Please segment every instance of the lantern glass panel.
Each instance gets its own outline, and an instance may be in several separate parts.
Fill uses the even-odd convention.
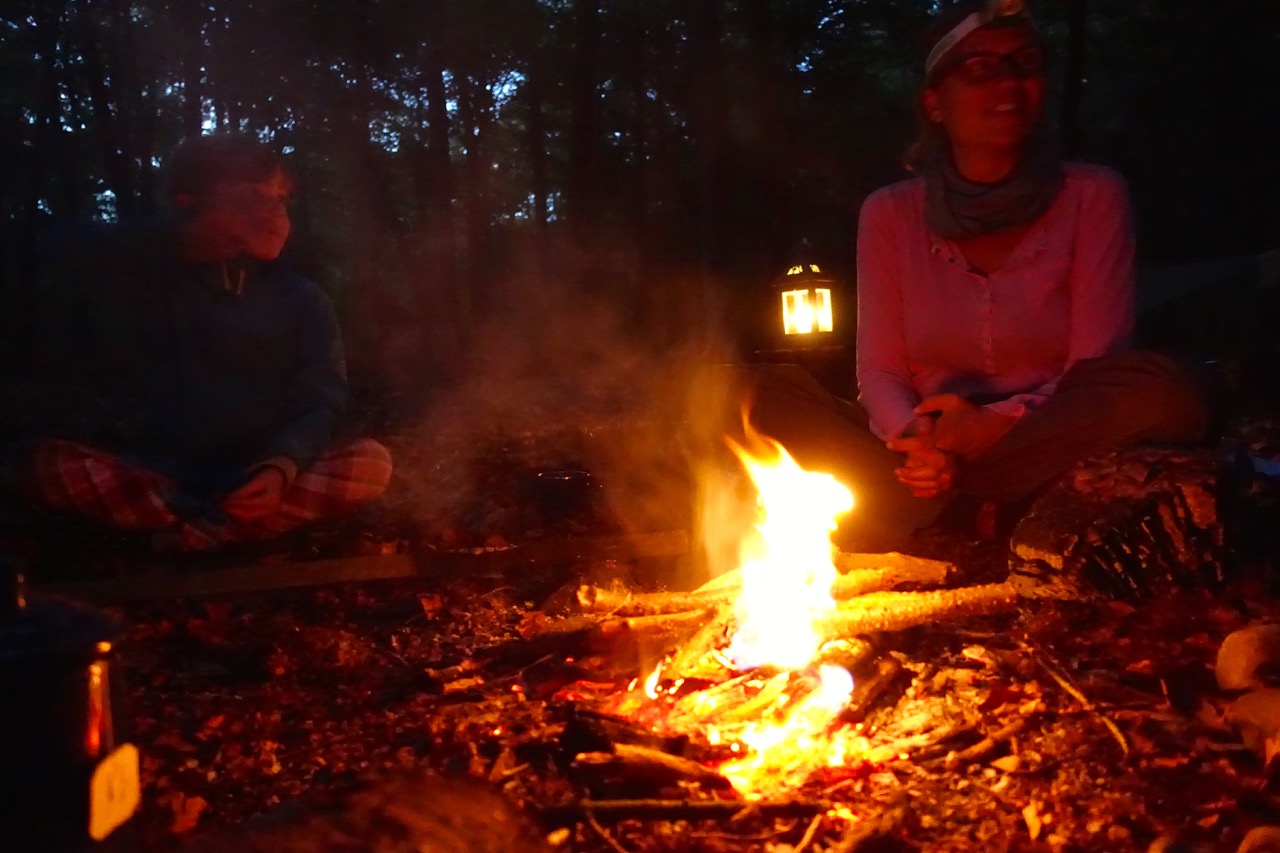
[[[803,334],[810,334],[814,332],[833,332],[833,313],[831,291],[826,288],[809,289],[784,291],[782,295],[783,329],[786,335]]]

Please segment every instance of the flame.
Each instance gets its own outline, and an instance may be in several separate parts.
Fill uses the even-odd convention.
[[[829,590],[837,574],[832,558],[831,531],[835,529],[837,517],[853,508],[852,493],[830,475],[802,470],[780,444],[748,429],[748,438],[761,447],[766,456],[754,455],[732,440],[728,441],[750,475],[758,490],[759,516],[755,526],[760,536],[748,539],[743,546],[742,563],[743,589],[736,606],[739,627],[728,652],[739,671],[769,665],[790,669],[801,669],[811,661],[821,642],[813,626],[813,615],[835,606]]]
[[[790,708],[784,719],[778,722],[759,721],[748,725],[738,739],[752,750],[747,756],[721,764],[718,771],[747,799],[759,798],[768,784],[801,784],[812,771],[816,760],[828,766],[841,766],[851,748],[840,732],[832,733],[830,729],[847,702],[853,687],[853,678],[844,668],[825,665],[819,668],[816,688]]]
[[[800,700],[789,702],[781,719],[764,718],[748,724],[737,739],[750,750],[744,757],[723,764],[719,771],[747,798],[758,797],[768,784],[799,784],[814,768],[815,760],[832,765],[842,764],[848,745],[829,731],[852,693],[853,678],[844,668],[823,665],[814,672],[810,667],[822,641],[814,626],[814,616],[835,606],[830,590],[837,576],[830,537],[839,517],[853,508],[853,494],[830,475],[803,470],[779,443],[755,432],[745,423],[747,441],[760,450],[753,453],[735,442],[728,442],[753,480],[758,493],[757,535],[743,542],[742,591],[736,605],[737,627],[728,654],[739,671],[765,666],[807,672],[810,689]]]

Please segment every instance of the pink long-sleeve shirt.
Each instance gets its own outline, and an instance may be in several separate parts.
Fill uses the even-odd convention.
[[[926,225],[924,179],[909,179],[878,190],[866,199],[859,218],[857,270],[858,310],[857,365],[859,400],[870,415],[873,430],[881,439],[897,435],[914,416],[913,409],[926,396],[952,392],[1006,415],[1021,416],[1052,394],[1059,379],[1075,361],[1119,351],[1128,344],[1134,324],[1134,235],[1124,179],[1111,169],[1093,165],[1065,164],[1065,185],[1047,211],[1033,224],[1003,267],[987,275],[972,271],[956,243],[931,233]]]

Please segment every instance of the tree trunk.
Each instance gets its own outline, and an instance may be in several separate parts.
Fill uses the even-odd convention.
[[[580,240],[585,237],[590,226],[597,222],[600,208],[597,186],[599,171],[598,131],[599,125],[599,101],[597,94],[599,76],[600,16],[598,0],[574,0],[572,27],[574,34],[570,73],[567,85],[570,115],[568,150],[567,202],[573,228]]]
[[[1070,0],[1067,4],[1068,31],[1062,101],[1060,117],[1061,134],[1064,154],[1070,158],[1078,155],[1080,146],[1079,115],[1082,101],[1087,39],[1088,0]]]

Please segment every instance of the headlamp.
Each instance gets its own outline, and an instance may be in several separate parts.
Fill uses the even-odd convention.
[[[927,79],[944,56],[948,53],[963,39],[978,28],[992,24],[1015,23],[1028,19],[1025,0],[988,0],[983,9],[968,15],[942,37],[929,52],[925,64],[925,74]]]

